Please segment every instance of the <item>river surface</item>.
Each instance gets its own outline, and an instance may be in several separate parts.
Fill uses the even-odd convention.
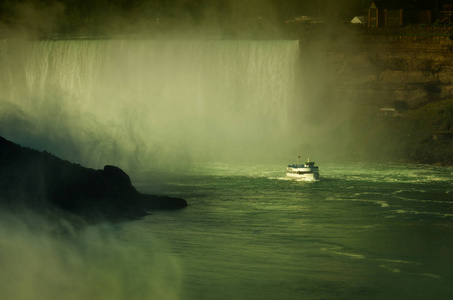
[[[124,224],[117,228],[120,239],[147,252],[152,262],[161,261],[165,270],[162,280],[168,289],[175,289],[171,294],[174,299],[453,299],[453,193],[452,168],[418,165],[320,164],[321,181],[313,182],[297,182],[285,179],[285,165],[241,165],[211,164],[191,169],[183,174],[175,175],[142,174],[133,180],[133,184],[142,192],[184,197],[190,205],[181,211],[156,212],[140,220]]]

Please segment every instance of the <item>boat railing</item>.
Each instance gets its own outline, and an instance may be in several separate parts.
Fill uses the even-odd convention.
[[[312,163],[311,161],[310,163],[304,164],[289,164],[288,167],[297,168],[306,168],[310,167],[312,168],[316,166],[314,166],[314,162]]]

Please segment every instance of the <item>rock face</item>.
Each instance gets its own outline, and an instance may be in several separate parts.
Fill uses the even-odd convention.
[[[377,29],[349,28],[341,27],[340,29],[320,31],[313,30],[300,35],[301,61],[305,70],[317,70],[311,74],[312,82],[325,82],[324,87],[331,90],[330,95],[338,95],[338,99],[355,101],[359,105],[364,104],[379,107],[391,106],[395,101],[406,101],[410,108],[417,108],[427,103],[443,99],[453,98],[453,62],[451,58],[453,53],[453,28],[417,28]],[[304,86],[306,90],[319,86],[310,82]]]
[[[179,209],[187,206],[186,200],[163,196],[145,195],[140,193],[132,186],[129,176],[119,168],[114,166],[105,166],[103,170],[97,170],[86,168],[60,159],[46,152],[41,152],[20,146],[0,137],[0,205],[10,209],[19,209],[24,207],[36,210],[54,208],[78,215],[90,221],[107,220],[124,220],[144,216],[149,210],[160,209]]]

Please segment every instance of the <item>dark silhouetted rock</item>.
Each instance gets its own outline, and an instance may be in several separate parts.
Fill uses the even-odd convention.
[[[55,208],[78,215],[90,221],[109,220],[120,220],[131,219],[144,216],[149,210],[164,209],[179,209],[187,206],[186,200],[163,196],[145,195],[140,193],[132,186],[130,178],[124,171],[117,167],[108,165],[102,170],[96,170],[83,167],[77,164],[62,160],[51,154],[22,147],[0,137],[0,203],[4,208],[17,209],[24,207],[36,210],[42,209]]]

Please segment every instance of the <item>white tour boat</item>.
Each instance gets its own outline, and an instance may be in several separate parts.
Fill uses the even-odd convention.
[[[312,162],[310,162],[308,158],[305,164],[292,164],[287,166],[287,170],[286,175],[289,178],[302,181],[311,181],[318,180],[319,178],[319,171],[318,166],[313,165],[316,163]]]

